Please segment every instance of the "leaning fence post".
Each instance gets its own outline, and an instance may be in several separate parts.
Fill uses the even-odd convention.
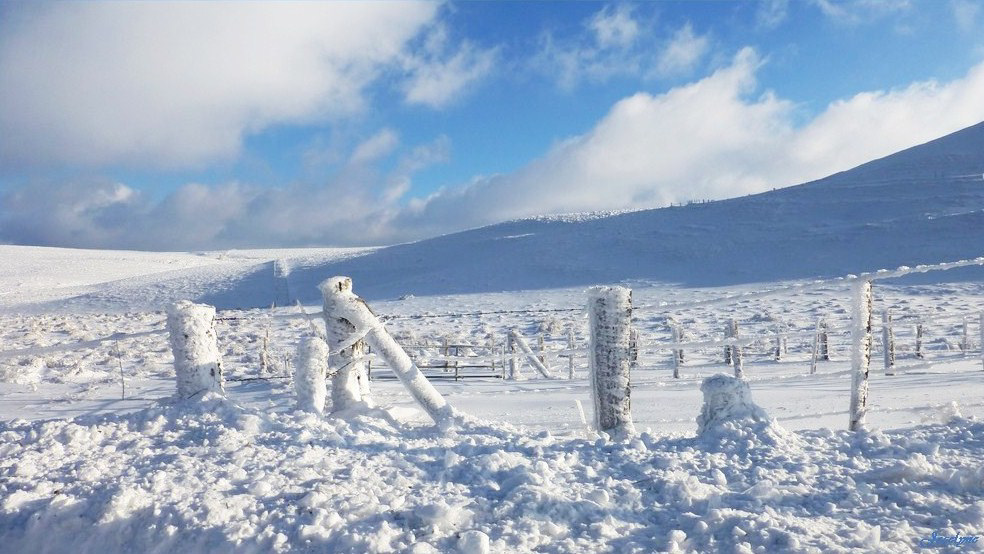
[[[518,346],[520,350],[525,355],[532,366],[545,378],[552,378],[548,367],[544,365],[534,353],[525,340],[521,335],[518,330],[514,329],[510,331],[510,334],[514,345]]]
[[[324,302],[323,313],[326,329],[326,342],[335,362],[332,368],[331,411],[338,412],[358,406],[371,406],[371,400],[367,386],[368,380],[365,364],[368,354],[368,346],[361,335],[366,331],[364,321],[351,321],[338,305],[345,294],[351,294],[351,280],[337,282],[330,280],[322,284],[322,289]],[[331,281],[329,287],[324,287]]]
[[[174,357],[177,386],[177,396],[183,400],[204,392],[224,393],[221,355],[219,351],[214,324],[216,310],[213,306],[197,304],[187,301],[181,301],[172,305],[168,311],[167,318],[170,345]]]
[[[632,323],[631,289],[622,287],[595,287],[589,290],[590,359],[591,383],[595,425],[597,430],[617,439],[623,438],[635,433],[631,415],[630,396],[631,389],[630,374],[631,361],[630,346]]]
[[[354,325],[351,334],[340,339],[346,342],[342,346],[363,334],[365,339],[384,360],[414,399],[439,426],[446,427],[454,423],[455,415],[454,410],[419,370],[407,354],[385,329],[381,322],[362,299],[352,292],[352,280],[347,277],[332,277],[319,285],[324,298],[324,312],[326,320],[342,320]]]
[[[852,378],[851,396],[849,414],[849,430],[856,431],[864,428],[868,393],[868,377],[870,362],[872,339],[872,288],[871,281],[862,279],[855,282],[853,289],[852,326],[851,332],[852,344],[851,368]]]
[[[321,414],[323,413],[327,396],[326,383],[326,378],[328,371],[328,359],[329,353],[328,346],[322,338],[317,336],[303,337],[298,347],[298,361],[294,376],[294,386],[296,394],[297,406],[299,410]]]
[[[893,375],[888,371],[895,367],[895,355],[894,334],[892,326],[892,316],[890,311],[886,310],[882,314],[882,335],[884,367],[886,374]]]

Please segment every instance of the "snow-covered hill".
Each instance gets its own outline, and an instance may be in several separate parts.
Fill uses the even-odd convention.
[[[547,288],[650,279],[694,286],[720,285],[837,275],[887,267],[980,256],[984,249],[984,127],[984,123],[818,181],[741,198],[598,217],[548,217],[514,221],[379,250],[363,256],[295,270],[292,276],[300,291],[313,291],[313,283],[327,275],[342,274],[353,276],[361,294],[369,297],[480,292]]]

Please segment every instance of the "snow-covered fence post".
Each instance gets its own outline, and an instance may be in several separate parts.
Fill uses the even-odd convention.
[[[732,348],[732,362],[735,378],[741,379],[744,377],[743,372],[743,355],[741,346],[737,343],[738,337],[736,325],[734,339],[736,343]]]
[[[541,333],[539,333],[537,339],[537,357],[542,365],[546,365],[545,342],[544,335]]]
[[[516,343],[511,333],[507,333],[507,347],[509,354],[509,375],[511,380],[516,380],[521,378],[517,353]]]
[[[262,342],[262,349],[260,355],[261,374],[266,374],[270,371],[269,350],[269,329],[266,329]]]
[[[327,396],[326,384],[329,350],[327,345],[323,339],[317,336],[307,336],[302,339],[298,347],[298,361],[294,376],[294,385],[298,409],[303,411],[312,412],[320,415],[323,413]]]
[[[819,357],[820,347],[820,326],[823,320],[820,317],[817,321],[814,337],[811,360],[810,373],[811,375],[816,373],[817,363]]]
[[[895,355],[894,334],[892,324],[892,316],[890,311],[886,310],[882,313],[882,336],[884,368],[887,374],[894,374],[889,372],[895,365]]]
[[[632,313],[631,290],[623,287],[595,287],[589,290],[590,362],[592,396],[596,429],[618,440],[634,433],[630,404],[630,372],[631,362],[630,358],[631,318]]]
[[[734,338],[737,334],[737,323],[735,319],[731,319],[726,325],[725,330],[725,339]],[[733,365],[733,349],[731,345],[726,345],[724,348],[724,365]]]
[[[776,326],[776,343],[774,359],[777,362],[781,362],[785,351],[786,338],[785,334],[784,323],[780,321]]]
[[[672,351],[673,365],[673,378],[680,379],[680,366],[683,361],[683,352],[682,348],[676,348]],[[674,344],[679,344],[681,341],[681,335],[679,327],[675,324],[671,324],[670,328],[671,330],[671,339]]]
[[[852,342],[851,365],[852,383],[849,416],[849,430],[856,431],[864,428],[868,393],[868,378],[872,341],[872,288],[871,281],[862,279],[855,282],[853,288],[852,325],[851,334]]]
[[[823,361],[830,361],[828,334],[828,323],[825,317],[820,319],[818,326],[819,355],[819,359]]]
[[[453,409],[419,370],[408,355],[390,335],[376,316],[362,299],[352,292],[352,280],[347,277],[332,277],[319,285],[324,298],[324,312],[326,320],[347,321],[353,328],[349,336],[341,337],[344,342],[338,346],[345,346],[360,334],[365,333],[365,339],[384,360],[414,399],[439,426],[447,427],[454,423],[455,415]]]
[[[984,363],[984,312],[981,312],[979,319],[979,330],[981,342],[981,349],[982,363]]]
[[[573,328],[569,328],[567,333],[568,345],[568,379],[575,379],[575,350],[576,346]]]
[[[347,295],[355,296],[351,291],[351,279],[339,278],[344,280],[335,281],[331,279],[321,284],[324,302],[323,313],[326,330],[326,343],[335,361],[330,370],[332,382],[331,395],[331,412],[338,412],[358,406],[371,406],[371,400],[368,389],[368,377],[365,364],[368,354],[368,346],[360,334],[365,334],[367,325],[362,321],[352,321],[344,309],[346,301],[351,300]]]
[[[544,365],[534,353],[528,344],[516,329],[512,329],[510,334],[513,344],[517,346],[520,350],[525,355],[532,366],[545,378],[552,378],[548,368]]]
[[[211,392],[224,393],[221,355],[219,351],[214,324],[216,311],[213,306],[197,304],[187,301],[180,301],[171,306],[167,315],[167,324],[169,332],[169,340],[174,358],[177,386],[177,396],[183,400],[203,392]]]
[[[631,370],[634,370],[638,368],[639,351],[638,332],[633,326],[630,331],[630,356]]]
[[[915,327],[915,357],[918,359],[923,359],[924,355],[922,351],[923,327],[922,323],[918,323]]]
[[[967,317],[963,317],[962,335],[962,339],[960,345],[961,349],[966,356],[970,349],[969,328],[969,321]]]

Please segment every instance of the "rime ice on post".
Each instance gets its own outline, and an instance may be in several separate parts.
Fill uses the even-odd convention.
[[[683,362],[683,349],[675,349],[672,351],[673,363],[673,378],[680,378],[680,366]],[[670,328],[671,330],[672,342],[678,345],[681,341],[681,335],[679,326],[675,324],[671,324]]]
[[[345,277],[336,277],[322,283],[321,288],[324,299],[323,315],[326,325],[326,342],[330,351],[335,355],[335,369],[332,378],[332,412],[337,412],[361,405],[366,406],[371,404],[368,392],[365,388],[368,381],[365,365],[368,348],[366,341],[356,335],[365,332],[364,325],[345,316],[339,305],[356,297],[351,291],[351,280]]]
[[[294,384],[297,400],[297,406],[299,410],[322,414],[324,410],[327,396],[326,384],[329,350],[324,340],[315,336],[302,338],[298,348],[298,361],[294,377]]]
[[[520,334],[518,330],[515,329],[511,330],[509,335],[513,345],[518,346],[519,348],[526,356],[531,365],[545,378],[552,378],[549,370],[534,353],[526,341]]]
[[[750,389],[746,381],[723,374],[718,374],[705,379],[700,387],[703,394],[703,404],[700,413],[697,418],[698,428],[698,435],[703,435],[707,432],[713,430],[728,421],[745,420],[752,420],[758,422],[769,422],[767,414],[752,401]]]
[[[214,326],[215,308],[209,305],[197,304],[187,301],[180,301],[169,308],[167,317],[170,345],[174,356],[177,385],[177,397],[186,399],[203,392],[211,392],[224,393],[221,356],[218,347]]]
[[[865,280],[858,280],[853,287],[852,329],[851,334],[852,343],[851,364],[852,383],[849,416],[849,430],[854,431],[864,429],[866,409],[868,391],[868,376],[870,363],[872,340],[872,290],[871,281]]]
[[[887,310],[882,313],[882,335],[884,368],[888,375],[891,369],[895,367],[895,355],[894,334],[892,324],[892,314]]]
[[[630,407],[630,378],[631,356],[630,350],[631,324],[631,290],[623,287],[596,287],[589,290],[590,364],[595,425],[598,431],[607,433],[613,438],[620,439],[634,433]]]
[[[454,410],[419,370],[407,354],[384,328],[382,324],[362,299],[353,293],[351,279],[347,277],[334,277],[323,282],[320,286],[324,299],[324,315],[327,322],[344,321],[352,325],[352,334],[341,340],[349,340],[356,332],[365,333],[365,339],[381,357],[385,359],[398,378],[414,399],[439,426],[448,427],[454,423],[455,417]]]
[[[982,363],[984,363],[984,311],[980,315],[979,322],[980,328],[979,328],[981,343],[981,349]]]

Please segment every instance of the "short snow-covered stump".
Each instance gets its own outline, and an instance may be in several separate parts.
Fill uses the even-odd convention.
[[[224,393],[221,355],[218,346],[214,323],[216,311],[213,306],[193,303],[189,301],[180,301],[170,307],[167,317],[170,344],[174,358],[177,384],[177,397],[184,399],[206,392]]]
[[[294,378],[294,384],[297,400],[297,406],[299,410],[320,414],[324,412],[327,395],[326,380],[328,369],[329,348],[322,338],[315,336],[302,338],[298,348],[298,358]]]
[[[753,402],[749,385],[745,380],[724,374],[718,374],[705,379],[701,385],[704,401],[701,411],[697,419],[699,437],[718,443],[718,446],[731,448],[725,444],[735,442],[730,439],[742,439],[738,442],[745,444],[763,444],[771,446],[794,443],[796,437],[781,427],[761,408]],[[751,439],[753,443],[748,443],[745,439]]]

